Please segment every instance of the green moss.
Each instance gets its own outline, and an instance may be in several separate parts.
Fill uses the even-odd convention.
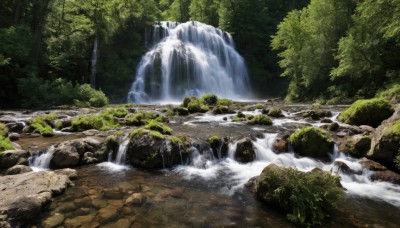
[[[386,87],[386,89],[378,92],[376,95],[376,97],[383,98],[389,101],[393,99],[399,100],[400,98],[400,84],[396,83],[395,83]]]
[[[0,124],[0,136],[6,137],[8,134],[9,130],[5,124],[1,123]]]
[[[202,102],[203,100],[205,104],[209,105],[213,105],[217,104],[218,100],[218,97],[216,95],[212,94],[206,94],[201,97]]]
[[[57,122],[55,125],[55,129],[60,130],[63,128],[63,125],[61,121]]]
[[[245,118],[235,117],[232,119],[232,122],[242,122],[247,120]]]
[[[4,151],[13,149],[12,143],[11,142],[9,138],[8,137],[4,137],[0,135],[0,153]]]
[[[246,115],[245,116],[246,120],[250,120],[254,119],[255,116],[248,114]]]
[[[156,120],[160,122],[169,122],[169,119],[166,117],[157,115],[156,113],[152,112],[144,112],[140,111],[134,114],[129,114],[125,116],[124,120],[126,125],[131,126],[142,126],[150,122],[150,120]]]
[[[262,104],[257,104],[255,105],[256,109],[263,109],[264,107],[264,105]]]
[[[217,104],[217,105],[228,106],[229,107],[232,103],[232,101],[228,99],[218,99]]]
[[[340,184],[340,178],[337,176],[333,176],[328,172],[322,171],[317,169],[306,173],[290,168],[279,167],[273,164],[265,167],[258,179],[257,188],[257,196],[266,202],[269,206],[281,208],[286,214],[288,219],[292,222],[300,226],[311,226],[322,225],[322,222],[332,214],[342,200],[344,194]]]
[[[271,108],[268,112],[268,115],[272,117],[280,117],[282,116],[282,112],[280,108],[276,107]]]
[[[208,141],[211,147],[215,147],[215,148],[219,146],[222,141],[220,137],[216,136],[213,136],[209,138]]]
[[[169,123],[169,118],[168,118],[164,116],[160,116],[156,118],[155,117],[155,121],[157,121],[163,123]]]
[[[391,106],[385,99],[379,98],[364,100],[359,100],[355,102],[346,110],[339,115],[339,120],[345,123],[355,125],[368,125],[374,127],[376,127],[380,125],[382,121],[388,118],[392,115],[393,111]]]
[[[149,135],[156,138],[160,139],[164,139],[164,135],[157,131],[152,131],[154,130],[150,131]]]
[[[227,114],[236,113],[227,106],[219,105],[218,104],[215,108],[214,106],[213,113],[214,114]]]
[[[253,118],[252,119],[247,121],[248,124],[255,125],[255,124],[262,125],[272,125],[272,121],[268,116],[264,115],[260,114],[262,115],[257,115]]]
[[[169,116],[175,116],[175,114],[174,110],[170,109],[165,113]],[[181,108],[183,107],[179,107],[177,108]],[[187,109],[186,110],[187,112]]]
[[[126,125],[131,126],[142,126],[144,123],[141,121],[142,117],[141,115],[133,114],[129,114],[125,116],[124,120]]]
[[[172,133],[172,129],[166,125],[163,124],[154,120],[152,120],[143,128],[147,129],[160,132],[162,134],[166,134],[171,135]]]
[[[54,136],[54,133],[52,129],[52,125],[54,120],[57,119],[58,116],[56,114],[52,113],[52,114],[45,115],[41,115],[34,117],[30,119],[29,124],[28,131],[30,132],[34,132],[36,131],[45,137],[49,137]]]
[[[183,116],[189,115],[189,112],[187,108],[181,107],[177,107],[175,110],[178,115]]]
[[[84,116],[79,116],[73,119],[71,123],[72,129],[76,132],[78,132],[93,129],[104,131],[112,129],[118,128],[121,126],[115,122],[114,117],[114,112],[109,110],[106,110],[99,114],[96,114]]]
[[[158,131],[152,130],[148,130],[143,127],[142,128],[136,129],[132,131],[131,130],[130,137],[131,139],[136,136],[148,135],[154,137],[154,138],[163,139],[165,138],[163,134]]]
[[[116,109],[115,108],[113,115],[116,117],[120,118],[124,118],[129,113],[126,108],[120,107]]]
[[[321,129],[312,127],[307,127],[299,130],[294,133],[289,137],[289,141],[293,147],[296,153],[302,156],[306,156],[316,158],[320,158],[325,159],[329,158],[329,154],[332,152],[333,146],[333,141],[330,135],[325,131]]]
[[[196,97],[186,97],[188,96],[184,97],[183,101],[181,106],[187,108],[188,108],[188,106],[192,99]]]
[[[192,98],[187,107],[189,112],[192,113],[202,112],[201,111],[201,105],[202,105],[200,101],[196,98]]]

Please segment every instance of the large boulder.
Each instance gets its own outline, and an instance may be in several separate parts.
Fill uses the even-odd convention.
[[[234,153],[234,156],[235,160],[240,162],[245,163],[251,162],[255,160],[256,156],[253,145],[252,141],[248,138],[246,138],[239,140],[237,143],[236,149]]]
[[[40,214],[42,208],[50,202],[52,197],[60,194],[69,186],[70,182],[69,178],[64,175],[59,175],[52,172],[30,172],[27,173],[16,175],[0,177],[0,186],[2,187],[2,191],[0,195],[0,214],[2,215],[0,219],[4,222],[0,225],[7,227],[7,226],[16,227],[26,227],[32,219],[37,218]]]
[[[370,175],[371,180],[376,181],[381,181],[390,182],[396,184],[400,184],[400,174],[398,174],[390,170],[386,167],[374,161],[370,160],[366,158],[363,158],[359,160],[359,162],[363,167],[364,168],[374,172]]]
[[[31,154],[27,151],[23,150],[9,150],[4,152],[2,157],[0,160],[1,161],[0,168],[3,169],[7,169],[13,166],[18,165],[28,165],[28,158],[29,158]]]
[[[393,110],[391,105],[384,99],[374,98],[376,99],[363,100],[359,100],[355,102],[346,110],[339,115],[339,120],[345,123],[353,125],[368,125],[374,127],[376,127],[380,125],[382,121],[388,118],[393,114]]]
[[[279,208],[286,213],[289,220],[301,226],[310,226],[319,225],[326,218],[327,218],[340,201],[343,195],[343,191],[340,185],[340,178],[337,176],[332,176],[330,172],[322,171],[318,169],[305,173],[291,168],[286,168],[271,164],[264,168],[261,174],[256,180],[254,192],[259,199],[266,203],[266,205],[275,208]]]
[[[6,170],[5,174],[8,175],[22,174],[23,173],[31,172],[33,171],[31,167],[23,165],[16,165]]]
[[[299,130],[295,132],[289,137],[289,141],[293,148],[296,153],[300,155],[320,159],[328,159],[330,154],[333,149],[334,143],[330,135],[324,130],[317,128],[311,127],[307,127]]]
[[[371,147],[367,155],[367,157],[373,160],[384,164],[390,167],[394,166],[393,165],[394,158],[399,154],[400,142],[400,106],[398,106],[394,114],[388,119],[382,123],[382,125],[377,128],[374,133],[372,138]]]
[[[87,138],[72,140],[61,143],[55,146],[54,152],[50,161],[50,168],[55,169],[63,168],[74,167],[80,164],[84,164],[93,163],[97,162],[97,159],[88,159],[94,154],[103,146],[103,142],[98,138],[87,137]],[[92,154],[86,154],[90,152]]]
[[[358,158],[364,157],[368,152],[370,148],[371,144],[371,137],[367,135],[358,134],[360,135],[356,135],[349,137],[343,142],[339,144],[339,149],[341,152],[348,153],[352,156]]]
[[[169,168],[181,164],[187,160],[190,154],[190,150],[189,150],[188,145],[184,140],[176,137],[170,136],[165,136],[153,131],[141,130],[132,135],[128,145],[126,155],[127,155],[127,159],[133,166],[137,167],[153,169],[162,168]]]

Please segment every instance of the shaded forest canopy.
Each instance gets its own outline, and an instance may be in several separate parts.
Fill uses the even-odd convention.
[[[182,22],[194,20],[213,25],[232,34],[239,52],[245,59],[249,68],[254,94],[264,96],[285,96],[288,101],[303,101],[319,99],[325,102],[336,103],[359,98],[372,97],[386,89],[400,91],[400,1],[396,0],[127,0],[1,0],[0,8],[0,107],[37,107],[49,105],[59,105],[66,101],[56,96],[72,94],[70,100],[79,95],[79,84],[87,83],[104,92],[112,102],[126,102],[126,94],[135,75],[136,67],[145,51],[144,31],[156,21],[167,20]],[[92,66],[93,49],[96,42],[98,46],[98,60],[95,73]]]

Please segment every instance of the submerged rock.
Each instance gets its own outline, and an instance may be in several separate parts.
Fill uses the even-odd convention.
[[[14,226],[12,227],[25,227],[30,221],[38,216],[45,205],[49,203],[52,197],[60,194],[67,188],[70,183],[70,181],[68,177],[64,175],[59,175],[53,172],[42,171],[44,172],[33,172],[10,176],[0,177],[0,186],[2,186],[2,192],[0,195],[0,214],[5,216],[4,220]]]
[[[256,157],[252,141],[248,138],[245,138],[238,141],[237,144],[236,151],[235,149],[234,156],[235,160],[244,163],[248,163],[254,161]]]

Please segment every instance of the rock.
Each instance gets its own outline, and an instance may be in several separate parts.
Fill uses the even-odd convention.
[[[189,110],[187,108],[181,107],[177,107],[175,110],[176,113],[179,113],[177,114],[181,116],[185,116],[189,115]]]
[[[100,209],[98,212],[97,218],[98,218],[100,222],[104,224],[111,221],[112,220],[116,217],[117,217],[118,213],[117,209],[115,207],[107,206],[107,207]]]
[[[8,175],[22,174],[23,173],[32,172],[32,168],[28,167],[30,166],[20,165],[16,165],[6,170],[5,174]]]
[[[341,122],[349,124],[358,126],[362,125],[366,125],[376,127],[380,125],[382,121],[388,118],[393,114],[393,110],[390,104],[385,99],[379,98],[373,98],[375,99],[363,100],[359,100],[355,102],[346,110],[340,114],[338,118]]]
[[[84,134],[86,136],[94,136],[99,134],[100,132],[100,131],[95,129],[92,129],[84,131],[81,133]]]
[[[387,167],[384,166],[379,163],[376,162],[368,159],[366,158],[362,158],[358,160],[360,161],[359,162],[363,167],[364,168],[373,171],[383,171],[387,170]]]
[[[348,138],[343,142],[339,144],[339,150],[342,152],[351,154],[353,157],[360,158],[365,156],[368,152],[370,148],[371,144],[371,139],[369,136],[361,135],[355,135]]]
[[[337,174],[339,173],[348,174],[355,174],[356,172],[350,168],[347,164],[341,161],[335,161],[333,165],[334,165],[334,166],[331,171],[332,171]]]
[[[77,179],[78,175],[77,171],[73,169],[67,168],[63,169],[60,169],[52,171],[55,172],[57,174],[61,175],[65,175],[71,180],[73,180]]]
[[[219,158],[220,159],[225,157],[228,155],[229,145],[228,138],[224,137],[226,138],[221,139],[221,138],[217,136],[210,137],[208,141],[213,152],[215,158]]]
[[[270,109],[269,110],[267,115],[273,117],[277,118],[285,116],[282,113],[281,109],[277,107],[275,107]]]
[[[372,133],[376,130],[372,127],[367,125],[362,125],[358,127],[364,132],[362,133]]]
[[[273,148],[272,148],[275,153],[280,153],[287,152],[288,150],[288,143],[285,139],[279,138],[278,138],[274,141],[273,146]]]
[[[88,152],[94,153],[100,150],[100,149],[104,143],[96,138],[90,137],[85,138],[72,140],[61,143],[57,145],[54,151],[53,156],[50,161],[50,168],[54,169],[63,168],[74,167],[82,163],[85,164],[92,164],[90,163],[85,163],[84,157],[85,158],[84,154]],[[86,162],[94,162],[98,159],[89,159],[87,154],[86,158]]]
[[[139,206],[143,205],[146,201],[147,198],[141,193],[134,193],[125,200],[125,204],[128,205]]]
[[[1,160],[1,164],[0,168],[5,169],[9,168],[16,165],[28,165],[28,158],[30,157],[30,153],[28,151],[22,150],[9,150],[4,152]]]
[[[160,138],[154,135],[152,135],[150,131],[144,130],[142,132],[135,135],[131,138],[126,150],[127,159],[132,165],[136,167],[147,168],[169,168],[187,161],[190,155],[190,151],[187,143],[180,139],[172,136],[163,136],[163,138]]]
[[[71,183],[68,177],[64,175],[59,175],[52,172],[44,171],[42,172],[32,172],[16,175],[0,177],[0,185],[2,189],[0,196],[0,214],[5,215],[6,216],[5,221],[9,222],[18,227],[19,226],[24,227],[27,223],[38,216],[42,208],[43,207],[50,202],[52,196],[60,195],[67,187]]]
[[[42,223],[45,228],[53,228],[58,227],[63,223],[65,218],[63,214],[57,213],[55,213],[50,217],[43,221],[43,223]]]
[[[105,190],[104,193],[104,197],[108,198],[109,199],[122,199],[123,197],[123,193],[121,191],[115,190]]]
[[[336,133],[336,136],[339,138],[343,138],[347,136],[348,134],[345,132],[341,132],[343,131]]]
[[[99,227],[92,223],[95,218],[94,215],[87,215],[85,216],[77,216],[73,218],[71,218],[65,219],[64,223],[65,227]]]
[[[374,132],[372,137],[371,148],[366,157],[381,163],[390,167],[394,166],[394,162],[395,157],[399,154],[400,142],[400,104],[396,110],[394,114],[387,120],[382,123],[382,125],[377,128]]]
[[[95,155],[96,154],[94,154],[91,152],[87,152],[85,153],[84,154],[82,160],[84,165],[85,164],[94,164],[99,162]]]
[[[400,184],[400,174],[398,174],[390,170],[386,167],[374,161],[370,160],[366,158],[363,158],[359,160],[359,162],[363,167],[364,168],[369,170],[374,171],[370,176],[371,180],[376,181],[383,181],[390,182],[394,184]]]
[[[334,143],[330,135],[324,130],[317,128],[311,127],[307,127],[299,130],[294,133],[289,137],[289,141],[291,144],[295,152],[300,155],[315,158],[327,160],[330,154],[333,150]]]
[[[247,138],[245,138],[240,140],[237,143],[236,149],[234,155],[235,160],[244,163],[253,162],[256,156],[255,153],[251,139]]]
[[[94,198],[91,203],[92,203],[92,206],[98,209],[103,208],[107,205],[107,202],[104,200],[98,198]]]
[[[328,129],[328,130],[333,131],[337,131],[339,129],[340,125],[337,123],[336,122],[329,124]]]
[[[10,123],[6,124],[7,128],[8,126],[9,132],[19,133],[22,133],[25,126],[26,125],[22,122],[12,122],[14,123]]]
[[[323,110],[310,110],[303,112],[303,115],[302,113],[303,118],[306,118],[314,120],[320,120],[322,118],[327,117],[331,117],[332,115],[331,111]]]
[[[330,123],[334,122],[330,119],[325,118],[321,119],[320,123],[321,122],[322,123]]]
[[[20,134],[13,132],[14,133],[9,133],[8,136],[12,142],[13,141],[19,140],[20,136]]]
[[[251,178],[250,178],[248,182],[245,185],[245,187],[249,189],[252,193],[256,193],[257,180],[259,177],[260,176],[256,176]]]

